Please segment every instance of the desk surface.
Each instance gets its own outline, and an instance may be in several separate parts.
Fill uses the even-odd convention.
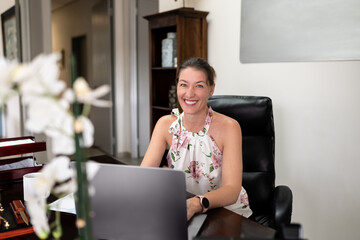
[[[249,239],[254,238],[270,239],[274,238],[275,230],[261,225],[255,222],[223,208],[209,210],[207,213],[207,218],[198,235],[201,237],[224,237],[245,238]],[[23,188],[22,182],[8,184],[2,185],[2,204],[8,204],[11,199],[23,199]],[[77,234],[77,230],[75,227],[76,216],[71,214],[62,213],[61,220],[64,234],[62,238],[67,240],[76,238]],[[29,239],[27,240],[39,239],[33,234],[29,234],[24,236],[13,238],[16,239]],[[53,212],[51,218],[53,218]]]

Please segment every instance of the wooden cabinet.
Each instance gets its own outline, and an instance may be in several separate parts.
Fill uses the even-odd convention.
[[[168,96],[171,85],[175,85],[176,71],[177,67],[162,67],[162,40],[166,38],[168,32],[176,32],[176,50],[177,64],[179,65],[185,60],[192,57],[196,57],[207,58],[207,26],[206,17],[209,12],[197,11],[192,8],[182,8],[178,9],[151,15],[143,17],[149,21],[150,77],[150,124],[151,133],[159,117],[170,114],[171,110],[169,106],[169,98]]]

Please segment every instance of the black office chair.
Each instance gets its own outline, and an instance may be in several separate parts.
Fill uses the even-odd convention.
[[[208,104],[215,111],[228,116],[238,121],[242,129],[243,141],[243,185],[248,194],[250,206],[254,214],[249,218],[263,225],[271,227],[279,231],[282,225],[290,224],[292,211],[292,193],[289,187],[285,186],[279,186],[275,187],[275,168],[274,164],[275,156],[275,146],[274,125],[272,103],[271,99],[267,97],[251,96],[213,96],[208,100]]]

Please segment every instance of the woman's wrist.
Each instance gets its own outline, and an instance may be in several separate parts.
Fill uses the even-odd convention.
[[[194,214],[199,213],[201,213],[203,209],[203,208],[201,204],[200,199],[196,196],[192,198],[194,209]]]
[[[188,209],[192,214],[193,215],[199,213],[203,212],[202,211],[202,206],[198,197],[194,196],[196,197],[189,198],[188,201],[187,205]]]

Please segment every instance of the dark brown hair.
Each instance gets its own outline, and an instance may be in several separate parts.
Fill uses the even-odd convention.
[[[207,82],[209,86],[213,86],[214,84],[215,79],[216,75],[215,70],[211,67],[207,61],[201,58],[190,58],[182,63],[178,69],[177,71],[176,78],[176,82],[177,84],[179,80],[179,76],[182,70],[187,68],[190,67],[191,67],[204,72],[206,74],[207,78]]]

